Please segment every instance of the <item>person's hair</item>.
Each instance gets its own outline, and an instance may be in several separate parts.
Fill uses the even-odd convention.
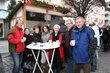
[[[43,33],[44,32],[44,28],[45,26],[48,30],[49,32],[50,30],[50,29],[48,25],[44,25],[42,28]]]
[[[78,17],[77,16],[75,20],[81,19],[85,24],[85,19],[83,17],[79,16]]]
[[[92,26],[96,25],[93,21]]]
[[[53,29],[56,27],[60,29],[60,25],[56,24],[53,26]]]
[[[61,22],[60,23],[64,24],[65,22],[66,21],[62,19],[60,20]]]
[[[29,28],[25,28],[24,31],[29,30],[30,32],[30,29]]]
[[[73,21],[70,19],[66,20],[66,25],[68,21],[70,21],[73,25]]]
[[[20,20],[23,24],[23,20],[21,19],[17,19],[15,25],[17,25]]]
[[[34,25],[33,29],[34,31],[37,27],[39,30],[39,32],[41,32],[41,28],[39,24],[35,25]]]

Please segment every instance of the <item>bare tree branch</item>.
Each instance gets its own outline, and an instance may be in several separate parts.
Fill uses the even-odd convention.
[[[91,12],[93,7],[95,6],[104,5],[103,2],[104,4],[104,0],[79,0],[81,1],[73,0],[65,0],[65,2],[69,5],[70,5],[75,9],[78,16],[83,16],[83,17],[90,12]]]

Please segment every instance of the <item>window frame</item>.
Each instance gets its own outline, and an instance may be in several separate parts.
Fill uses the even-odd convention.
[[[0,23],[1,33],[2,31],[2,36],[0,36],[0,38],[4,38],[4,23]]]

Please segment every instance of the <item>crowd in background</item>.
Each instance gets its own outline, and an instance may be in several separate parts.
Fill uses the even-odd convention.
[[[68,73],[80,73],[81,69],[83,69],[83,72],[86,73],[94,72],[97,70],[97,66],[98,52],[99,51],[101,47],[100,46],[102,41],[101,40],[102,38],[104,47],[103,50],[104,52],[108,51],[108,47],[110,43],[110,38],[109,40],[110,32],[110,27],[108,27],[108,26],[101,29],[98,26],[95,22],[91,24],[88,25],[90,26],[86,26],[85,19],[82,17],[77,17],[74,25],[73,22],[70,18],[66,21],[61,21],[61,23],[57,24],[54,25],[53,28],[49,29],[51,28],[47,25],[41,26],[37,24],[38,25],[33,26],[33,30],[32,34],[29,28],[22,29],[23,21],[19,19],[18,21],[17,19],[16,25],[11,28],[8,35],[9,41],[9,48],[10,54],[11,54],[13,59],[14,65],[12,73],[19,73],[22,67],[23,71],[23,73],[32,73],[30,69],[30,67],[28,67],[28,64],[33,66],[33,65],[35,62],[35,60],[32,53],[30,49],[26,48],[26,46],[32,43],[34,43],[36,46],[38,42],[44,43],[49,41],[49,40],[53,41],[57,41],[58,40],[60,44],[60,47],[55,50],[55,53],[53,61],[52,68],[54,73],[60,73],[61,69],[63,69],[63,64],[64,62],[67,63],[68,69]],[[48,73],[48,67],[45,56],[43,52],[40,52],[40,56],[38,60],[38,61],[41,66],[43,70],[43,72]],[[50,60],[52,55],[52,50],[47,50],[47,53]],[[39,69],[37,67],[35,73],[40,73]],[[36,56],[38,54],[38,50],[34,50]]]
[[[110,26],[109,25],[107,26],[105,25],[102,29],[103,33],[101,37],[103,41],[103,52],[107,52],[110,48],[109,49],[110,45],[110,37],[109,39],[110,35]]]

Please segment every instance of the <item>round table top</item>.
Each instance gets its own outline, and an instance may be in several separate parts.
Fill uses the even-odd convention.
[[[47,50],[56,48],[60,47],[60,44],[56,42],[51,43],[45,42],[47,43],[36,43],[38,44],[32,43],[26,46],[28,49],[41,50]]]

